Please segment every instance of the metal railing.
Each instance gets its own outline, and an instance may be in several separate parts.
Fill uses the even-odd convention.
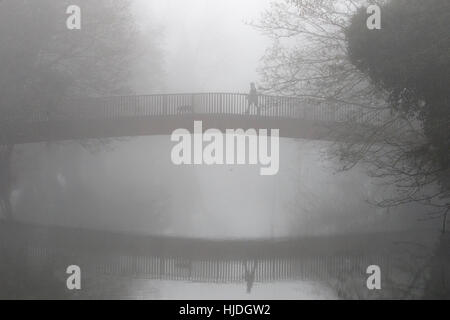
[[[64,120],[115,119],[134,117],[147,117],[176,116],[181,117],[192,114],[221,116],[248,115],[264,118],[283,118],[333,122],[348,122],[369,123],[373,125],[381,124],[389,115],[384,111],[377,112],[365,110],[357,106],[326,102],[318,103],[301,98],[264,95],[258,95],[258,105],[249,105],[248,95],[240,93],[188,93],[186,94],[168,94],[124,96],[70,99],[56,107],[31,106],[18,109],[0,111],[0,120],[16,122],[42,122]]]
[[[387,272],[390,265],[389,256],[359,255],[354,256],[348,255],[295,257],[283,257],[243,258],[226,258],[208,257],[191,259],[184,257],[157,255],[138,256],[119,254],[102,254],[92,255],[73,252],[69,254],[65,253],[66,258],[70,257],[70,261],[75,261],[83,266],[83,270],[91,274],[121,276],[165,280],[175,280],[226,283],[236,283],[245,281],[246,269],[254,270],[254,281],[260,283],[274,281],[297,280],[308,280],[325,281],[343,274],[351,276],[363,274],[372,261],[376,261]],[[47,266],[62,253],[44,248],[35,248],[31,247],[26,250],[29,267]]]

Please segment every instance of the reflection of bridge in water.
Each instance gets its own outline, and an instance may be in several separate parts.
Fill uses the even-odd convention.
[[[355,126],[365,129],[378,125],[386,116],[384,109],[378,112],[368,111],[356,106],[328,102],[313,103],[300,98],[260,95],[258,107],[251,107],[247,115],[248,103],[246,94],[224,93],[195,93],[193,94],[175,94],[76,99],[65,102],[57,108],[50,108],[39,106],[24,107],[20,109],[2,110],[0,125],[0,135],[5,143],[20,143],[61,140],[168,134],[179,128],[192,128],[193,120],[202,120],[204,130],[211,128],[224,129],[241,128],[267,129],[274,128],[280,129],[280,137],[334,140],[341,138],[336,134],[337,129],[344,127],[348,130],[355,130]],[[354,125],[348,129],[349,122]],[[331,128],[334,134],[329,134]]]
[[[195,281],[217,283],[241,283],[246,282],[250,289],[253,283],[291,280],[309,280],[324,281],[341,277],[366,277],[366,268],[373,263],[381,266],[385,275],[389,273],[389,256],[379,244],[386,239],[385,235],[366,235],[311,237],[287,239],[233,240],[213,240],[150,236],[126,235],[100,231],[93,231],[55,227],[51,228],[15,224],[2,226],[0,237],[7,246],[7,250],[26,251],[30,266],[58,267],[63,269],[72,264],[79,265],[85,273],[133,277],[149,279]]]

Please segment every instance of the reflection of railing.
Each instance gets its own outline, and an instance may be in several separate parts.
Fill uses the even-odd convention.
[[[60,269],[72,264],[76,264],[89,273],[159,279],[216,282],[245,282],[246,269],[254,265],[254,282],[309,279],[324,280],[344,274],[364,275],[367,267],[375,263],[389,273],[389,255],[383,250],[385,242],[389,240],[392,235],[387,234],[334,236],[293,239],[227,240],[214,240],[116,234],[111,232],[54,227],[39,227],[28,225],[0,225],[0,252],[8,252],[12,254],[26,252],[27,266],[34,268],[44,267]]]
[[[366,268],[375,261],[387,272],[388,258],[380,256],[353,256],[349,255],[297,257],[288,258],[276,257],[268,257],[256,259],[232,258],[225,259],[215,258],[191,259],[179,257],[153,256],[109,255],[88,255],[69,253],[62,253],[68,263],[76,262],[86,273],[120,276],[130,276],[150,279],[196,281],[207,282],[230,283],[245,282],[246,262],[255,263],[254,276],[254,282],[265,282],[291,280],[309,280],[324,281],[345,275],[357,276],[365,274]],[[58,252],[43,248],[27,248],[29,266],[48,266],[48,261],[56,261]]]
[[[92,119],[117,119],[128,117],[177,116],[183,116],[187,114],[224,115],[244,115],[248,109],[248,100],[246,94],[236,93],[191,93],[183,94],[143,95],[76,99],[69,100],[57,107],[52,108],[45,106],[33,107],[1,111],[2,115],[0,119],[21,122],[39,122],[63,120]],[[254,116],[274,118],[287,118],[335,122],[368,122],[374,124],[380,123],[388,114],[383,111],[368,111],[356,106],[325,102],[319,103],[308,101],[303,98],[261,95],[258,98],[258,106],[249,108],[249,114]]]

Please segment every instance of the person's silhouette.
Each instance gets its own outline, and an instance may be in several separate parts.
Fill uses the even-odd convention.
[[[255,106],[257,109],[259,115],[258,100],[258,93],[256,88],[255,83],[252,82],[250,85],[250,89],[249,93],[247,97],[248,103],[247,107],[246,114],[249,114],[250,112],[250,107]]]

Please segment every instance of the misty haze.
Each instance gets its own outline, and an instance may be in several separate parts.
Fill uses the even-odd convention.
[[[448,23],[430,23],[450,14],[446,0],[430,0],[428,8],[418,0],[379,1],[381,25],[365,10],[373,1],[328,0],[316,6],[313,1],[255,0],[122,0],[110,1],[0,0],[0,299],[401,299],[450,298],[447,216],[450,208],[448,73],[450,68],[449,40],[428,51],[407,37],[411,32],[425,40],[423,46],[448,37]],[[193,131],[195,121],[202,121],[205,135],[243,128],[246,163],[182,164],[171,158],[177,144],[170,136],[178,129]],[[280,161],[273,175],[260,174],[261,163],[248,163],[262,156],[261,143],[252,150],[251,130],[259,131],[279,130],[279,145],[268,138],[270,156]],[[226,159],[226,140],[235,139],[224,134],[220,145],[217,137],[201,144],[212,159]],[[69,265],[81,269],[81,287],[69,286]],[[431,21],[412,24],[408,14],[422,14]],[[194,158],[196,135],[188,145]],[[369,267],[379,267],[381,279]],[[380,47],[380,57],[369,53]]]

